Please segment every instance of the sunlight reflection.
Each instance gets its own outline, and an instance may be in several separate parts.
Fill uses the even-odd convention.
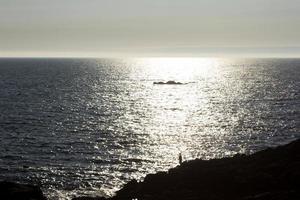
[[[212,68],[216,68],[219,64],[219,60],[215,58],[192,58],[178,57],[172,58],[164,57],[160,58],[142,58],[136,60],[137,65],[143,66],[145,68],[150,71],[153,79],[166,81],[170,80],[185,81],[193,81],[202,76],[202,78],[205,78]]]
[[[173,80],[177,82],[187,83],[183,85],[154,85],[150,83],[146,87],[147,94],[143,94],[148,97],[144,100],[144,104],[149,108],[148,112],[151,113],[151,122],[147,124],[146,130],[149,134],[151,143],[153,143],[155,157],[160,158],[161,162],[168,165],[176,165],[178,153],[182,152],[185,159],[192,159],[189,149],[193,142],[193,136],[197,131],[198,124],[192,125],[198,115],[197,108],[204,110],[208,103],[208,99],[206,89],[206,78],[215,77],[216,71],[219,65],[219,60],[214,58],[145,58],[136,60],[136,65],[143,67],[144,70],[138,70],[150,75],[147,80],[158,81],[166,81]]]

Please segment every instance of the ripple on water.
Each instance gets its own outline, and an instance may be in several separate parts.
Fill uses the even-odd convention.
[[[269,146],[275,146],[299,138],[300,110],[299,93],[300,59],[260,59],[234,60],[183,58],[165,59],[156,59],[115,60],[75,59],[0,59],[0,179],[37,183],[41,186],[50,199],[65,199],[78,195],[111,195],[124,184],[133,178],[141,180],[146,174],[168,169],[177,165],[178,153],[182,152],[184,160],[196,158],[207,159],[228,156],[238,153],[251,153]],[[153,86],[153,81],[169,81],[192,82],[186,85],[175,85]]]

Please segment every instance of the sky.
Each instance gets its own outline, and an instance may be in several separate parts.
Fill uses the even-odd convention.
[[[0,57],[13,56],[76,56],[82,57],[89,56],[95,57],[118,56],[173,56],[216,56],[240,54],[249,55],[273,55],[278,56],[283,55],[300,56],[300,0],[294,0],[151,0],[21,0],[0,0]]]

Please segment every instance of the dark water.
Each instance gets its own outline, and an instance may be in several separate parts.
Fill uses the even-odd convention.
[[[174,167],[178,162],[178,153],[182,152],[184,159],[222,157],[239,153],[250,153],[271,146],[279,145],[300,137],[300,59],[246,59],[242,60],[194,58],[159,58],[155,59],[34,59],[0,59],[0,179],[39,183],[50,198],[57,199],[64,199],[81,194],[110,195],[132,178],[140,179],[146,174]],[[189,84],[181,85],[153,85],[153,81],[166,81],[169,80],[181,81]]]

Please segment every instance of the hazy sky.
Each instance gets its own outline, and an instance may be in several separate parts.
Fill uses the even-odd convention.
[[[0,56],[39,55],[50,55],[100,56],[124,54],[143,54],[147,55],[172,54],[186,55],[206,52],[210,53],[230,51],[237,52],[242,49],[251,52],[255,52],[257,48],[271,49],[276,52],[284,51],[297,53],[300,46],[300,0],[50,0],[0,0]]]

